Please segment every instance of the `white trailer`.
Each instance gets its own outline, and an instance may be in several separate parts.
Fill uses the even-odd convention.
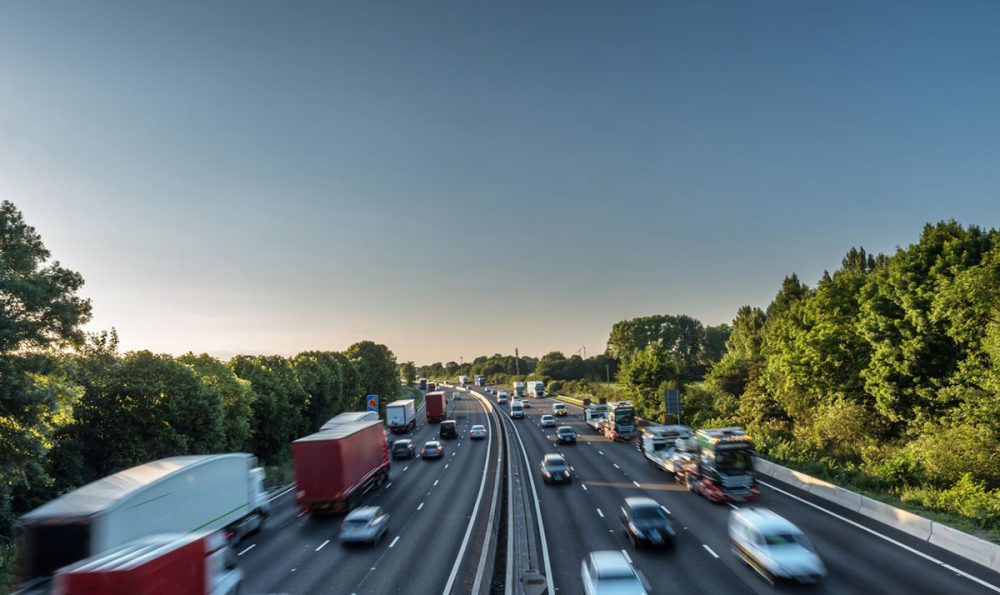
[[[468,377],[464,375],[462,375],[458,377],[458,384],[463,387],[467,385],[468,383]]]
[[[415,430],[416,424],[415,401],[412,399],[396,400],[386,406],[386,424],[393,433],[406,433]]]
[[[603,404],[593,404],[585,408],[584,413],[586,424],[596,431],[603,432],[603,424],[607,418],[608,414],[608,409],[607,405],[602,403]]]
[[[531,381],[527,381],[527,387],[528,395],[535,398],[541,398],[545,396],[544,382],[537,380],[533,380]]]
[[[345,423],[353,423],[363,421],[379,421],[378,413],[374,411],[367,411],[363,412],[345,412],[337,415],[326,422],[320,427],[320,431],[330,430],[337,425]]]
[[[525,382],[521,381],[516,381],[518,382],[513,382],[512,391],[515,397],[519,397],[524,396],[526,390],[526,386]]]
[[[684,476],[684,469],[692,460],[692,454],[697,452],[697,445],[692,429],[682,425],[667,425],[665,426],[650,426],[642,430],[640,447],[645,457],[653,465],[676,476]]]
[[[20,517],[19,522],[25,537],[24,562],[25,578],[30,581],[51,576],[57,569],[139,538],[159,533],[181,533],[222,530],[236,540],[260,528],[270,511],[269,502],[263,490],[264,470],[256,466],[256,457],[243,453],[170,457],[124,470],[71,491]]]

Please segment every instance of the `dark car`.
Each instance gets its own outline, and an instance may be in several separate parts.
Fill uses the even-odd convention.
[[[660,545],[673,546],[675,534],[666,509],[654,500],[647,497],[630,497],[625,500],[621,508],[621,521],[626,534],[636,548],[642,545]]]
[[[424,459],[440,459],[443,455],[443,446],[437,441],[427,441],[421,451],[421,454]]]
[[[393,442],[391,449],[392,459],[398,459],[402,458],[411,459],[415,456],[415,447],[411,439],[400,439]]]
[[[439,430],[439,436],[441,439],[458,438],[457,429],[457,425],[455,420],[445,420],[440,423]]]
[[[545,483],[570,483],[572,480],[571,468],[565,458],[559,454],[547,454],[543,459],[540,466]]]
[[[573,428],[569,426],[560,426],[556,432],[558,442],[564,444],[576,444],[577,438],[577,434]]]

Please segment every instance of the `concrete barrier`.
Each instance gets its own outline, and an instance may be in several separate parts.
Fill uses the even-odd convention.
[[[810,484],[808,491],[812,494],[848,509],[856,512],[860,510],[862,495],[815,478],[810,478],[813,480]]]
[[[808,476],[779,465],[775,464],[774,467],[773,477],[778,480],[808,492],[809,484],[807,480],[812,478]]]
[[[773,477],[776,465],[773,463],[757,456],[754,460],[755,471],[766,476]]]
[[[997,571],[1000,572],[1000,546],[936,522],[932,522],[931,534],[929,539],[930,543]]]
[[[926,541],[930,538],[932,521],[923,517],[861,495],[861,502],[858,513],[888,525]]]

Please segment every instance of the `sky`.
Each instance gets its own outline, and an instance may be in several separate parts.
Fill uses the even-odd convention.
[[[710,325],[730,321],[744,303],[765,307],[790,272],[812,285],[854,245],[885,253],[917,241],[923,224],[945,219],[994,228],[1000,220],[1000,2],[983,1],[556,2],[236,2],[3,2],[0,9],[0,197],[17,205],[60,263],[82,274],[95,312],[89,330],[117,328],[125,351],[293,354],[306,349],[341,350],[364,338],[387,344],[402,362],[466,361],[484,353],[602,352],[612,323],[641,315],[686,313]]]

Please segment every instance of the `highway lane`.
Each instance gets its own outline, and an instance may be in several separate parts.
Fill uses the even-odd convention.
[[[449,404],[449,417],[458,420],[459,439],[445,441],[445,456],[440,460],[394,461],[388,485],[367,495],[362,504],[382,506],[391,514],[390,528],[385,539],[375,547],[347,546],[336,539],[342,517],[312,517],[298,513],[290,494],[275,500],[275,514],[260,535],[241,544],[239,562],[245,573],[245,591],[249,593],[380,593],[411,592],[414,584],[421,584],[421,592],[442,593],[455,564],[460,542],[471,519],[489,449],[495,461],[497,441],[469,441],[468,431],[472,424],[480,423],[494,429],[480,402],[467,397]],[[421,424],[411,437],[419,447],[425,441],[437,437],[438,424]],[[476,565],[462,563],[455,586],[471,583],[470,570],[474,572]],[[467,549],[466,556],[478,555],[484,532],[479,530]]]
[[[829,576],[816,592],[843,593],[895,593],[899,592],[956,593],[1000,593],[998,576],[984,568],[910,536],[765,477],[766,485],[762,486],[762,499],[757,505],[767,507],[791,520],[806,532],[827,564]],[[730,554],[725,528],[731,506],[713,504],[673,483],[668,475],[650,466],[637,450],[635,441],[625,444],[611,442],[584,426],[580,407],[570,406],[570,424],[579,428],[584,441],[581,445],[587,452],[569,459],[586,482],[586,474],[594,473],[600,483],[616,489],[596,490],[589,485],[589,493],[604,493],[609,497],[592,496],[610,506],[629,493],[644,493],[670,508],[682,539],[678,544],[677,562],[685,562],[681,548],[710,553],[709,560],[719,567],[702,562],[703,569],[691,578],[697,583],[693,588],[684,577],[686,564],[658,564],[644,552],[632,556],[655,585],[666,583],[700,591],[702,581],[725,580],[729,590],[768,592],[762,580]],[[814,507],[807,501],[948,565],[943,566]],[[534,424],[542,412],[540,408],[532,408],[528,420]],[[700,565],[688,560],[694,568]]]

